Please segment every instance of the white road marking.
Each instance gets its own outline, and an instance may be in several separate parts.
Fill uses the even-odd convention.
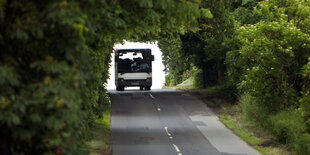
[[[179,147],[177,145],[173,144],[172,144],[177,152],[180,154],[181,153]]]
[[[178,154],[178,155],[182,155],[182,154],[179,148],[176,144],[172,143],[172,145],[173,145],[175,149]],[[172,141],[173,137],[172,136],[169,132],[168,129],[168,127],[164,127],[167,134],[170,140]]]
[[[171,137],[171,135],[168,131],[168,127],[164,127],[166,132],[169,137]]]
[[[156,98],[150,93],[149,92],[150,97],[154,99]]]

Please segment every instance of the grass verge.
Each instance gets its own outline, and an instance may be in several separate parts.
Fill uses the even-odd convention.
[[[243,140],[260,152],[261,154],[266,155],[289,155],[294,154],[287,149],[290,148],[286,145],[283,145],[276,142],[270,134],[265,131],[261,128],[256,126],[254,123],[247,121],[241,111],[241,108],[237,105],[224,105],[222,108],[222,112],[219,116],[220,119],[225,126],[230,129]]]
[[[109,104],[105,109],[103,114],[103,118],[101,119],[96,120],[94,127],[92,129],[94,135],[94,139],[93,140],[89,142],[90,150],[90,154],[93,155],[108,155],[112,154],[111,150],[110,139],[110,113],[111,105]]]
[[[189,79],[188,77],[188,79],[184,81],[180,84],[174,87],[178,90],[181,89],[194,89],[194,82],[193,84],[194,80],[191,76]]]

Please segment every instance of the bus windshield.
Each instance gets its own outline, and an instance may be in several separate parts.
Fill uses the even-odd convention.
[[[117,62],[117,69],[118,73],[129,73],[144,72],[148,72],[146,73],[152,72],[151,63],[152,62],[150,56],[151,58],[151,52],[150,50],[148,51],[143,50],[139,51],[140,50],[136,50],[134,51],[116,51],[118,52],[117,57],[118,57]]]

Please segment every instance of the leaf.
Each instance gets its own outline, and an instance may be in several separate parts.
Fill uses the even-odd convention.
[[[6,4],[6,0],[0,0],[0,9],[2,7]]]
[[[37,113],[32,113],[32,115],[31,113],[29,117],[30,119],[33,123],[37,123],[41,121],[42,120],[39,114]]]
[[[19,125],[21,123],[20,119],[17,115],[13,114],[11,114],[11,120],[14,125]]]
[[[249,3],[255,1],[253,0],[242,0],[242,5],[245,5]]]
[[[139,0],[138,2],[140,7],[145,8],[152,8],[153,6],[153,1],[151,0]]]
[[[1,110],[5,109],[9,104],[10,106],[10,100],[5,97],[1,96],[0,99],[0,108]]]
[[[207,18],[211,19],[212,17],[213,19],[213,16],[210,10],[209,9],[201,8],[200,11],[201,16]]]

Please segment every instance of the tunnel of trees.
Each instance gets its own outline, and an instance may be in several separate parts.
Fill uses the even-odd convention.
[[[181,34],[198,26],[196,19],[202,15],[206,16],[211,13],[206,9],[200,8],[200,0],[153,0],[112,0],[46,0],[42,1],[34,0],[0,0],[0,117],[0,150],[10,152],[14,154],[86,154],[81,149],[92,136],[89,130],[95,119],[102,116],[103,107],[110,103],[106,89],[103,84],[107,82],[110,59],[114,44],[128,40],[151,41],[157,39],[162,35]]]
[[[207,16],[199,17],[197,31],[187,31],[182,34],[177,34],[164,38],[159,38],[159,46],[163,53],[163,61],[169,74],[166,77],[166,86],[177,85],[188,78],[193,78],[195,88],[207,88],[215,86],[221,90],[224,95],[240,105],[243,113],[249,120],[273,135],[278,142],[287,144],[298,154],[310,154],[310,148],[310,50],[310,2],[306,0],[270,0],[266,1],[260,0],[206,0],[201,2],[200,7],[209,9],[213,18]]]
[[[0,151],[7,151],[17,154],[86,154],[81,149],[92,136],[89,130],[96,118],[102,117],[103,107],[110,104],[105,85],[108,78],[108,70],[113,46],[126,40],[135,41],[157,41],[163,53],[163,62],[167,69],[166,85],[177,85],[189,77],[194,77],[196,87],[203,88],[219,85],[230,92],[240,104],[243,103],[243,112],[260,126],[270,131],[281,143],[287,143],[300,154],[309,154],[310,150],[310,13],[310,3],[306,0],[185,0],[67,0],[26,1],[20,0],[0,0]]]

